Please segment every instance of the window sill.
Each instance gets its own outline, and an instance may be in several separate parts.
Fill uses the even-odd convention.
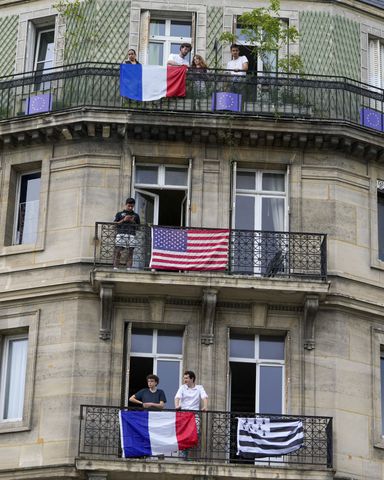
[[[374,445],[374,448],[383,449],[384,451],[384,438],[382,438],[378,443],[377,441]]]
[[[31,429],[29,424],[24,420],[10,421],[4,421],[0,420],[0,435],[4,433],[12,433],[16,432],[27,431]]]
[[[43,251],[43,247],[41,245],[35,244],[23,244],[21,245],[15,245],[5,246],[0,249],[0,257],[3,256],[18,254],[35,252],[39,251]]]

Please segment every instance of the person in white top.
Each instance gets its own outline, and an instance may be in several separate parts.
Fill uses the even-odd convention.
[[[191,44],[187,43],[182,43],[180,46],[180,50],[179,54],[175,54],[171,53],[168,58],[167,65],[175,66],[179,66],[184,65],[189,66],[189,62],[187,61],[185,57],[187,57],[190,52],[191,52],[192,48]]]
[[[204,389],[202,385],[195,385],[196,377],[194,371],[185,371],[183,377],[183,383],[178,390],[175,396],[175,408],[178,410],[182,409],[185,410],[198,410],[207,411],[208,405],[208,396]]]
[[[245,76],[248,69],[249,64],[248,60],[246,56],[240,56],[240,50],[238,45],[232,44],[230,48],[231,54],[232,59],[227,63],[227,69],[232,70],[231,75]]]

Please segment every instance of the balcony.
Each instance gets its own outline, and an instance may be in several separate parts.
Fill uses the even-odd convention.
[[[235,117],[240,116],[279,119],[296,119],[334,123],[340,123],[367,128],[378,133],[384,132],[384,90],[343,77],[279,74],[257,72],[235,79],[228,71],[211,69],[202,75],[189,70],[187,77],[187,94],[185,98],[170,98],[152,102],[137,102],[121,97],[119,89],[119,64],[93,63],[83,63],[35,72],[29,72],[0,78],[0,120],[7,120],[50,112],[62,112],[80,107],[84,108],[97,107],[116,111],[157,112],[174,112],[211,114]]]
[[[205,266],[195,266],[188,268],[167,265],[160,269],[166,271],[210,271],[226,275],[234,275],[309,281],[313,280],[325,282],[327,277],[327,267],[326,234],[257,231],[229,229],[228,234],[228,241],[224,247],[226,258],[224,262],[225,266],[215,270]],[[185,235],[189,232],[220,232],[220,229],[203,229],[175,227],[153,227],[147,225],[129,226],[135,230],[135,244],[133,254],[133,270],[140,271],[158,270],[151,263],[153,236],[154,229],[160,229],[170,235]],[[117,233],[115,223],[97,222],[95,226],[95,240],[94,259],[95,267],[112,267]],[[123,270],[125,260],[123,251],[121,261]]]
[[[128,472],[131,467],[136,472],[138,467],[134,462],[142,462],[144,469],[142,473],[148,473],[145,464],[152,459],[162,463],[165,471],[167,466],[171,469],[170,473],[177,473],[184,476],[191,472],[196,474],[204,464],[215,464],[228,469],[225,476],[248,476],[239,467],[263,469],[304,469],[301,475],[305,474],[305,469],[310,469],[311,478],[329,478],[325,472],[332,468],[332,417],[276,415],[236,412],[196,412],[196,421],[199,426],[199,444],[188,452],[187,459],[178,452],[160,457],[122,459],[119,420],[119,407],[81,405],[79,444],[77,464],[78,468],[92,468],[92,463],[95,462],[95,468],[102,468],[108,471],[108,465],[116,472],[120,468]],[[260,454],[257,458],[243,458],[237,454],[237,425],[239,416],[261,421],[282,422],[290,421],[301,422],[304,436],[301,448],[288,454],[266,457]],[[181,464],[179,472],[171,466],[176,463]],[[272,478],[296,478],[296,476],[281,476],[277,475]],[[315,476],[315,470],[325,473]],[[261,475],[256,478],[268,478]],[[297,478],[309,478],[298,475]],[[121,462],[117,466],[116,461]]]

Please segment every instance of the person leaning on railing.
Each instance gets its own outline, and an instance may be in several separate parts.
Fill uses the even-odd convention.
[[[246,56],[240,56],[240,49],[238,45],[232,44],[230,48],[231,54],[231,60],[227,64],[227,69],[231,71],[232,78],[232,82],[231,91],[234,93],[241,93],[242,91],[240,84],[245,78],[248,68],[249,64],[248,60]]]
[[[140,63],[137,59],[136,55],[136,51],[133,49],[129,49],[128,52],[128,58],[122,63],[129,64],[140,64]]]
[[[192,77],[193,81],[193,91],[195,99],[199,99],[206,95],[206,74],[208,67],[205,61],[202,56],[197,54],[193,56],[193,57],[190,69],[189,68],[189,73]]]
[[[126,269],[131,269],[133,262],[133,252],[137,243],[136,238],[136,231],[137,227],[140,223],[140,218],[138,214],[134,212],[135,200],[134,198],[127,198],[124,210],[117,212],[114,219],[114,223],[116,224],[116,233],[114,254],[113,261],[113,265],[114,269],[119,269],[121,253],[125,250],[127,251]]]

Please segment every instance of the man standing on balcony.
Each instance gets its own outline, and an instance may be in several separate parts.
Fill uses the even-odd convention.
[[[207,411],[208,403],[208,396],[203,386],[195,384],[196,378],[194,371],[185,371],[183,377],[183,383],[178,390],[175,396],[175,408],[179,410],[181,409],[186,410],[198,410]]]
[[[116,225],[116,233],[114,254],[113,261],[113,265],[114,269],[119,269],[121,253],[125,250],[127,250],[126,268],[131,270],[133,261],[133,252],[136,245],[136,231],[137,227],[140,223],[140,218],[138,214],[134,212],[135,200],[134,198],[127,198],[124,210],[116,213],[114,221]]]
[[[190,52],[191,52],[192,48],[191,44],[187,43],[183,43],[180,45],[180,49],[179,54],[175,54],[171,53],[168,58],[167,65],[176,66],[180,66],[184,65],[189,66],[189,62],[186,58]]]
[[[152,374],[150,374],[146,377],[148,388],[141,389],[140,391],[130,397],[129,401],[146,409],[153,410],[163,409],[166,402],[166,398],[165,394],[163,390],[156,388],[159,383],[159,376]]]
[[[240,49],[238,45],[232,44],[230,48],[231,54],[231,60],[227,64],[227,69],[230,70],[232,75],[245,76],[248,69],[249,64],[248,60],[246,56],[240,56]]]

